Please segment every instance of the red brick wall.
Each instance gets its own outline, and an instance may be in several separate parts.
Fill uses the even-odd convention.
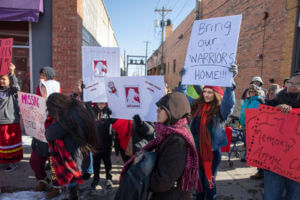
[[[290,76],[292,64],[292,57],[297,8],[297,1],[293,0],[237,0],[202,0],[201,11],[201,19],[242,14],[243,16],[239,40],[237,55],[237,61],[240,66],[239,73],[236,79],[237,85],[236,95],[239,99],[243,90],[248,87],[253,76],[262,76],[265,88],[269,88],[269,79],[274,78],[276,83],[281,84],[283,79]],[[165,80],[170,86],[175,87],[180,79],[178,73],[183,66],[190,35],[191,25],[194,19],[194,12],[190,12],[192,13],[178,26],[174,32],[165,42],[165,57],[166,69]],[[173,60],[176,59],[176,72],[173,74]],[[265,12],[268,12],[268,17],[264,20]],[[259,58],[257,54],[262,54],[264,58]],[[183,39],[177,38],[183,33]],[[169,61],[169,72],[167,70]],[[151,62],[148,64],[151,69]]]
[[[71,94],[76,83],[79,78],[81,78],[81,57],[82,35],[82,0],[61,0],[57,1],[53,1],[53,6],[52,33],[52,63],[53,67],[56,71],[56,76],[57,80],[61,82],[62,93]]]

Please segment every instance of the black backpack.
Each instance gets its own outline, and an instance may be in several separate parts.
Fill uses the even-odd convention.
[[[142,159],[137,163],[135,165],[133,164],[130,165],[123,175],[122,178],[121,182],[115,197],[115,200],[148,200],[151,198],[151,194],[153,194],[149,191],[150,183],[150,175],[155,165],[157,157],[157,153],[155,152],[145,152]]]

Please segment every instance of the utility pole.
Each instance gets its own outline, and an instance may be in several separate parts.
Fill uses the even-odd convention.
[[[164,51],[163,45],[164,41],[164,31],[165,23],[164,19],[166,11],[167,12],[172,12],[172,10],[170,9],[166,9],[165,10],[164,5],[162,9],[155,9],[155,12],[157,12],[161,13],[162,18],[161,22],[162,34],[161,51],[161,69],[160,74],[163,75],[164,75],[165,70],[164,69],[163,61]]]
[[[152,43],[148,41],[144,41],[145,44],[146,42],[146,52],[145,57],[146,55],[146,59],[145,63],[146,61],[145,66],[145,76],[147,76],[147,55],[148,47],[148,43]]]

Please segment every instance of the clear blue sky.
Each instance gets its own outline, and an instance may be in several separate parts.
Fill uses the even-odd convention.
[[[145,55],[146,47],[145,41],[149,41],[148,50],[148,57],[158,48],[161,42],[161,28],[159,27],[155,28],[154,23],[156,19],[161,19],[161,14],[154,12],[156,8],[161,10],[164,5],[166,9],[172,9],[172,12],[167,14],[165,19],[170,19],[173,24],[173,31],[177,27],[192,10],[195,6],[195,0],[104,0],[114,31],[116,37],[120,47],[122,55],[124,55],[124,50],[126,51],[126,55]]]

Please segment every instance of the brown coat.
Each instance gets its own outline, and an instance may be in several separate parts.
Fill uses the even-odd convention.
[[[178,185],[179,185],[181,177],[184,171],[186,162],[187,150],[187,144],[183,137],[174,134],[174,135],[169,136],[155,149],[157,153],[157,161],[155,167],[152,172],[150,176],[150,188],[153,193],[151,200],[187,200],[191,199],[191,192],[181,192],[178,187],[173,187],[178,180]]]

